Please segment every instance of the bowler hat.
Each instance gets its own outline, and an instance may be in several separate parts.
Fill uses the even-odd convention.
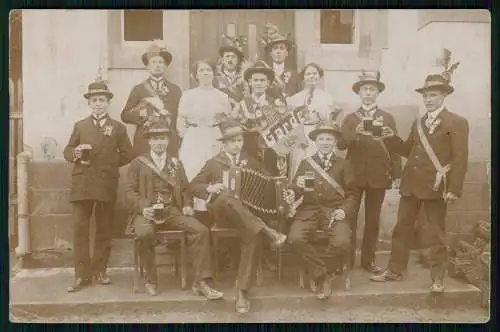
[[[436,90],[441,91],[446,94],[451,94],[454,90],[453,86],[450,85],[450,81],[447,77],[442,74],[431,74],[433,75],[428,75],[425,80],[423,87],[414,90],[420,93],[431,90]]]
[[[309,138],[313,141],[315,141],[317,136],[322,133],[329,133],[333,135],[338,138],[339,137],[340,137],[342,133],[340,128],[335,121],[323,121],[318,123],[314,129],[308,134]]]
[[[143,53],[141,59],[145,66],[147,66],[150,58],[154,56],[160,56],[164,59],[165,63],[167,66],[171,64],[172,60],[172,54],[163,46],[159,44],[159,41],[153,41],[153,42],[147,49],[145,53]]]
[[[363,70],[359,76],[359,77],[358,81],[353,84],[352,89],[355,93],[359,93],[359,90],[362,85],[367,84],[372,84],[376,85],[379,91],[379,92],[383,92],[385,89],[385,85],[380,79],[380,73],[381,72],[377,71],[373,73],[369,73]]]
[[[158,136],[162,136],[166,135],[170,136],[171,132],[167,122],[163,121],[158,121],[147,128],[143,135],[145,138],[149,138]]]
[[[113,93],[111,93],[108,87],[104,81],[95,81],[97,82],[93,82],[88,85],[88,91],[82,96],[87,99],[94,95],[106,95],[109,99],[113,98]]]
[[[244,78],[247,82],[251,78],[253,74],[258,73],[262,73],[266,75],[271,82],[274,80],[274,75],[275,77],[274,71],[266,64],[262,61],[257,61],[254,65],[245,70],[244,74]]]
[[[219,54],[221,57],[227,52],[231,52],[236,53],[239,58],[241,62],[245,56],[243,51],[243,47],[247,46],[247,38],[244,36],[234,37],[228,36],[224,34],[224,35],[221,36],[224,38],[224,42],[225,44],[219,48]]]
[[[226,121],[222,122],[219,123],[219,128],[221,132],[221,137],[217,140],[222,141],[244,134],[244,130],[239,122],[235,119],[228,118]]]

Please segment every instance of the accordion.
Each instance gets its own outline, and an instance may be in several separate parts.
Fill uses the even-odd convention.
[[[223,172],[223,183],[227,189],[227,193],[237,199],[241,200],[244,205],[253,213],[258,216],[263,218],[276,217],[289,214],[290,207],[285,200],[289,186],[288,181],[286,177],[275,177],[267,175],[259,171],[249,168],[233,167]]]

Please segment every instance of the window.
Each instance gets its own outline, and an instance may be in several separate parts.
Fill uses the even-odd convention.
[[[356,43],[355,28],[355,10],[321,10],[320,19],[321,32],[320,33],[320,43],[328,45],[350,45]]]
[[[150,41],[156,39],[163,39],[163,10],[124,10],[123,13],[122,26],[123,36],[122,40],[126,42],[139,42]]]

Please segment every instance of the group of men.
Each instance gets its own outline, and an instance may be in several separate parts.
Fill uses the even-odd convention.
[[[442,238],[447,204],[460,197],[468,159],[468,121],[445,108],[444,100],[453,90],[449,67],[443,73],[427,76],[423,87],[415,90],[422,94],[427,113],[413,123],[408,138],[404,140],[397,136],[394,118],[376,105],[377,95],[386,89],[378,74],[363,73],[352,89],[361,99],[361,107],[347,116],[341,126],[332,121],[320,122],[308,136],[317,146],[316,154],[302,161],[286,195],[287,203],[292,204],[301,199],[295,215],[290,219],[286,234],[280,233],[255,214],[240,200],[228,194],[222,179],[225,171],[232,167],[240,167],[264,170],[274,175],[284,174],[278,156],[263,159],[262,149],[245,146],[256,142],[251,137],[259,133],[245,131],[238,116],[229,117],[219,123],[223,151],[209,160],[194,179],[188,183],[182,161],[178,159],[177,151],[181,143],[175,129],[176,111],[181,93],[179,87],[165,79],[164,73],[173,56],[164,48],[150,48],[141,58],[151,74],[148,79],[134,87],[122,112],[122,121],[137,125],[133,147],[123,124],[109,117],[107,112],[113,94],[102,80],[91,83],[85,95],[92,115],[76,123],[63,155],[73,165],[71,198],[74,208],[74,234],[75,282],[67,291],[78,291],[93,283],[107,284],[111,282],[106,270],[110,249],[113,205],[115,201],[120,167],[130,163],[126,183],[126,198],[131,214],[126,231],[140,240],[140,254],[145,264],[145,289],[150,296],[159,293],[154,251],[154,233],[160,229],[180,229],[188,233],[194,271],[193,291],[213,301],[224,296],[213,284],[209,229],[194,217],[193,196],[206,200],[209,212],[222,226],[239,228],[241,254],[237,275],[236,311],[242,313],[250,311],[249,292],[256,269],[256,252],[263,236],[270,245],[278,247],[288,243],[304,264],[315,283],[318,298],[325,299],[332,294],[331,281],[346,263],[353,265],[357,216],[363,191],[365,195],[365,232],[362,247],[362,268],[375,274],[371,279],[380,282],[401,280],[407,265],[414,225],[418,210],[423,207],[429,223],[435,226],[436,244],[431,255],[431,292],[442,292],[446,251]],[[285,103],[296,73],[282,67],[290,46],[288,39],[275,33],[267,45],[274,63],[270,65],[258,64],[241,73],[236,72],[243,57],[239,48],[227,47],[221,51],[222,70],[217,74],[218,87],[230,95],[235,104],[234,113],[243,114],[255,100],[243,94],[241,78],[273,103],[278,99]],[[374,263],[381,209],[386,189],[399,186],[401,195],[397,224],[393,232],[392,251],[389,265],[384,270]],[[329,235],[328,251],[334,259],[328,261],[321,258],[312,242],[315,232],[320,227]],[[93,260],[89,254],[89,220],[94,210],[96,221],[96,236]],[[347,149],[346,160],[335,154],[337,148],[341,150]],[[405,167],[401,171],[401,156],[408,158]]]

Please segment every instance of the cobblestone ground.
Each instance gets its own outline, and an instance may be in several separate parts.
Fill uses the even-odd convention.
[[[376,322],[411,323],[415,322],[428,323],[437,323],[441,322],[454,323],[480,323],[485,322],[490,318],[487,310],[456,307],[452,309],[421,308],[369,307],[360,307],[356,309],[345,310],[337,307],[328,308],[310,310],[303,308],[298,310],[282,309],[268,310],[264,312],[256,312],[245,315],[239,315],[233,312],[199,312],[195,314],[190,312],[144,312],[130,310],[112,313],[105,313],[95,316],[89,316],[81,315],[75,316],[36,317],[27,313],[16,312],[14,316],[11,312],[11,321],[23,322],[74,323],[84,322],[103,323],[186,323],[223,322],[231,323],[246,322],[327,322],[331,323],[340,322],[361,322],[372,323]]]

